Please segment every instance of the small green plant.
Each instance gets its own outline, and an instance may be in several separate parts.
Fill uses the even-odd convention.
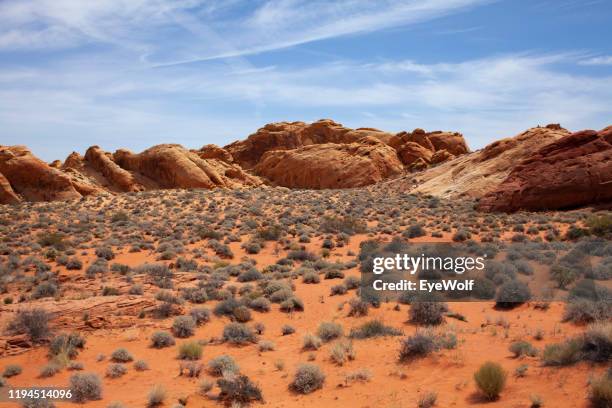
[[[479,389],[487,400],[494,400],[498,398],[506,383],[507,374],[500,364],[493,362],[486,362],[478,369],[474,375],[474,379]]]
[[[198,360],[201,358],[203,350],[201,345],[196,341],[188,341],[180,344],[178,354],[178,358],[184,360]]]

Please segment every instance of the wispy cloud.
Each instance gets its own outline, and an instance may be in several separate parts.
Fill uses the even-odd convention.
[[[578,62],[578,64],[588,66],[596,66],[601,65],[605,66],[608,65],[612,65],[612,56],[597,56],[599,57],[594,57],[582,60]]]
[[[314,0],[225,0],[116,0],[94,1],[68,0],[7,0],[0,3],[2,23],[0,30],[0,49],[17,49],[66,48],[92,43],[107,43],[140,51],[145,59],[154,65],[167,65],[241,56],[285,48],[314,41],[417,23],[464,10],[471,7],[491,2],[493,0],[385,0],[373,2],[368,0],[340,0],[334,1]]]

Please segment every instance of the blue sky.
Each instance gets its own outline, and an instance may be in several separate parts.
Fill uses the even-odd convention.
[[[496,139],[513,135],[534,125],[558,122],[570,129],[602,128],[612,123],[612,0],[231,0],[1,0],[0,5],[0,144],[25,144],[44,160],[63,159],[73,150],[81,152],[94,143],[109,151],[124,146],[137,152],[156,143],[180,143],[191,148],[210,143],[225,144],[245,137],[267,122],[331,118],[350,127],[375,127],[392,132],[417,128],[462,131],[472,148],[479,148]]]

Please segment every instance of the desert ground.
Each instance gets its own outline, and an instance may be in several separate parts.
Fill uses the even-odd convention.
[[[55,401],[54,406],[119,407],[243,406],[298,407],[453,407],[476,406],[507,407],[609,407],[611,330],[609,286],[612,246],[603,236],[610,231],[610,212],[588,209],[558,212],[480,213],[471,198],[449,200],[420,193],[407,193],[399,181],[345,190],[293,190],[277,187],[200,190],[159,190],[45,203],[28,203],[0,207],[0,312],[0,368],[3,388],[49,386],[73,389],[82,402]],[[390,244],[397,248],[424,242],[449,242],[476,251],[493,249],[500,252],[484,278],[492,288],[478,298],[443,302],[419,302],[359,298],[360,269],[371,252]],[[517,281],[525,287],[548,286],[551,297],[530,298],[505,308],[495,302],[501,287]],[[490,396],[475,381],[475,372],[486,362],[496,363],[506,383]],[[581,251],[583,263],[567,264],[570,251]],[[597,298],[584,293],[585,282],[595,283]],[[47,406],[40,402],[24,401],[22,406]],[[588,249],[595,240],[600,244],[597,251]]]

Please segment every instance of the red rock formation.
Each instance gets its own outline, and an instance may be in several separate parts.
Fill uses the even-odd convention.
[[[16,195],[11,186],[8,180],[0,172],[0,204],[16,204],[20,202],[20,198]]]
[[[397,153],[400,159],[403,164],[409,167],[415,162],[420,159],[425,163],[428,164],[431,160],[433,153],[434,152],[415,142],[407,142],[397,148]]]
[[[108,155],[97,146],[91,146],[86,152],[85,159],[90,166],[97,171],[102,174],[104,178],[121,191],[126,192],[141,191],[145,188],[136,182],[134,176],[129,172],[123,169],[114,162],[110,156],[110,154]]]
[[[232,155],[225,149],[218,146],[214,144],[209,144],[204,146],[198,150],[192,150],[192,152],[196,153],[200,158],[205,159],[216,159],[228,163],[232,163],[233,159]]]
[[[0,146],[0,171],[8,181],[12,187],[13,191],[25,200],[30,201],[47,201],[76,199],[81,198],[81,194],[74,188],[69,177],[61,171],[51,167],[46,163],[32,155],[32,154],[26,147],[20,146]]]
[[[418,128],[411,132],[399,132],[390,139],[388,144],[397,150],[399,157],[406,166],[413,171],[426,169],[429,164],[436,164],[453,159],[457,156],[465,154],[469,152],[467,145],[462,135],[456,132],[441,132],[443,131],[426,132],[422,129]]]
[[[500,140],[489,145],[482,150],[460,156],[428,169],[417,176],[412,184],[418,185],[412,191],[450,198],[460,197],[466,195],[474,198],[478,198],[491,191],[506,178],[516,164],[530,155],[542,146],[555,141],[570,134],[567,130],[561,128],[537,127],[528,130],[514,137]],[[434,164],[437,160],[436,155],[449,154],[446,150],[440,150],[431,157]]]
[[[254,167],[265,152],[273,150],[285,150],[294,149],[313,144],[335,143],[339,144],[355,142],[366,136],[372,136],[386,143],[391,139],[392,135],[376,129],[369,128],[349,129],[329,119],[325,119],[309,124],[302,122],[284,122],[268,124],[250,136],[245,140],[232,143],[224,148],[233,156],[236,162],[246,169]]]
[[[612,201],[612,125],[599,132],[588,130],[574,133],[542,147],[514,167],[508,177],[491,192],[481,198],[479,208],[485,211],[545,210],[565,209],[604,202]]]
[[[265,153],[254,170],[258,174],[265,177],[277,185],[294,188],[347,188],[364,186],[375,183],[402,172],[402,166],[396,154],[394,149],[373,137],[365,137],[355,143],[345,144],[328,143],[310,145],[291,150],[276,150]]]
[[[435,151],[444,150],[448,151],[451,154],[457,156],[465,154],[469,152],[469,150],[462,134],[457,132],[448,132],[436,131],[427,134],[428,139],[430,140],[434,147]]]
[[[240,167],[214,159],[202,159],[196,154],[176,144],[162,144],[150,148],[137,155],[126,150],[117,150],[113,156],[114,161],[122,168],[139,174],[153,181],[161,188],[204,188],[211,189],[217,187],[228,187],[253,186],[261,184],[260,180],[244,172]]]

